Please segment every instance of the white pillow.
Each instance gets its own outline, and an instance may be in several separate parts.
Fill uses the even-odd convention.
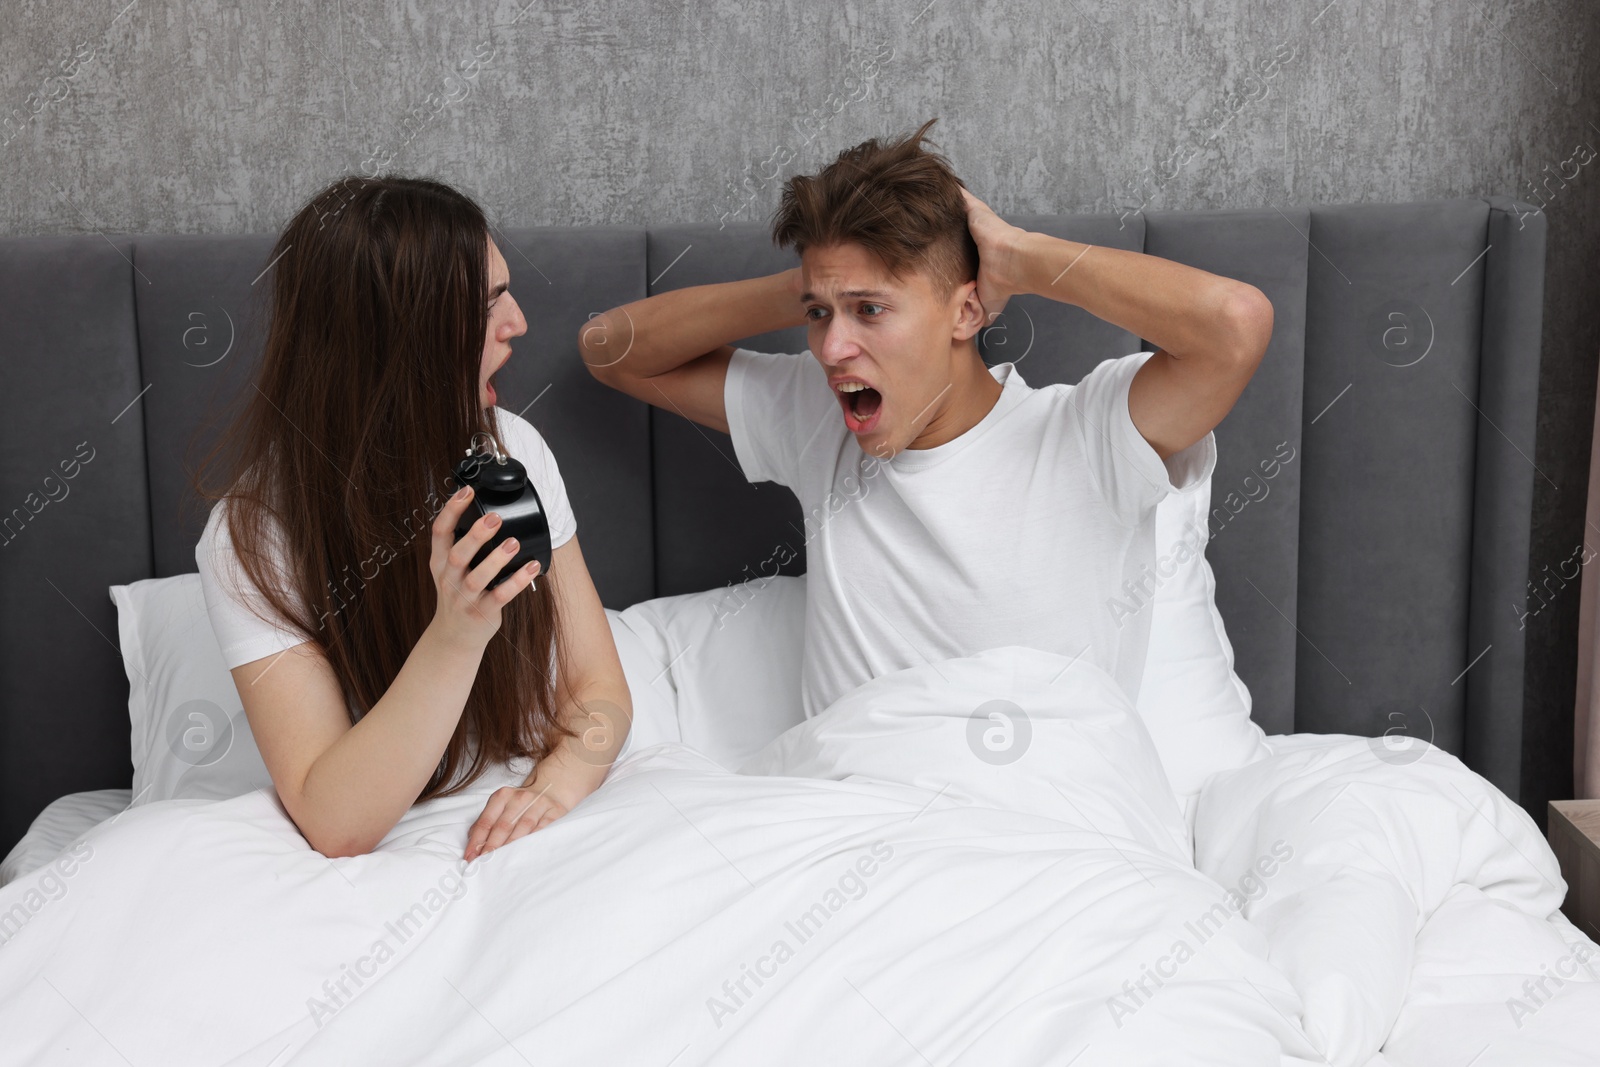
[[[675,692],[665,664],[657,661],[646,644],[623,620],[622,613],[607,608],[606,613],[631,696],[633,715],[632,728],[617,759],[650,745],[680,741]]]
[[[129,704],[134,805],[169,799],[226,799],[273,785],[253,739],[232,675],[226,668],[206,610],[197,572],[110,587],[111,596],[118,609],[119,642],[130,684]],[[669,683],[658,677],[663,670],[616,611],[606,611],[633,700],[634,724],[622,753],[678,738],[675,707]]]
[[[1215,578],[1203,551],[1209,539],[1210,477],[1187,493],[1170,493],[1157,505],[1155,537],[1158,579],[1163,569],[1175,568],[1173,575],[1162,579],[1155,592],[1147,656],[1136,706],[1152,737],[1173,788],[1188,817],[1204,781],[1218,771],[1237,768],[1270,755],[1263,730],[1250,718],[1251,696],[1233,670],[1234,654],[1215,604]]]
[[[223,799],[273,785],[250,733],[235,684],[224,663],[207,614],[198,573],[110,586],[111,598],[117,607],[120,646],[129,683],[133,806],[174,798]]]
[[[622,611],[622,619],[667,672],[674,691],[680,740],[730,769],[805,717],[800,698],[800,669],[804,638],[805,578],[776,575],[715,589],[643,601]]]

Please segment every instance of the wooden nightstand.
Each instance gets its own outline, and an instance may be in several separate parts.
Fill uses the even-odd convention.
[[[1548,836],[1549,842],[1558,859],[1563,877],[1568,885],[1568,893],[1562,909],[1566,916],[1589,937],[1600,941],[1600,800],[1549,801]]]

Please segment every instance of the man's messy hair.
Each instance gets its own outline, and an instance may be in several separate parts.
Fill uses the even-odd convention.
[[[775,244],[803,254],[807,248],[853,243],[875,254],[897,280],[913,269],[930,274],[936,291],[947,298],[960,284],[976,279],[979,252],[967,228],[965,204],[960,193],[965,184],[954,174],[946,157],[924,147],[925,135],[937,120],[931,118],[913,133],[882,143],[875,137],[846,150],[814,176],[795,176],[786,183],[771,229]]]

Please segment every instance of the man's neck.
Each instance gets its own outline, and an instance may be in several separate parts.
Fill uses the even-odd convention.
[[[956,439],[978,424],[992,410],[1002,394],[1004,386],[994,378],[973,347],[965,358],[960,353],[954,354],[951,381],[941,398],[934,403],[943,405],[929,422],[920,436],[908,445],[908,449],[926,449],[936,447]]]

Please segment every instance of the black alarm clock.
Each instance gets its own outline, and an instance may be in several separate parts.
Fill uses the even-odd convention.
[[[471,486],[475,493],[456,524],[455,540],[459,541],[479,518],[490,512],[499,514],[501,525],[470,561],[469,570],[476,567],[508,537],[515,537],[520,545],[514,556],[486,587],[494,588],[529,562],[537,560],[540,568],[537,577],[544,577],[550,571],[552,550],[548,516],[523,464],[492,446],[492,455],[469,450],[453,471],[460,486]]]

